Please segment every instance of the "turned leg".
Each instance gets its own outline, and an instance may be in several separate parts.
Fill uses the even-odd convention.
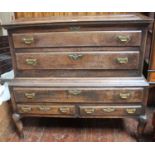
[[[144,130],[146,126],[147,122],[147,116],[145,115],[141,115],[143,116],[139,116],[138,121],[138,125],[137,129],[138,135],[138,139],[139,141],[143,141],[143,138]]]
[[[20,138],[24,138],[23,128],[23,124],[21,120],[21,115],[16,113],[15,112],[12,116],[14,122],[17,128]]]

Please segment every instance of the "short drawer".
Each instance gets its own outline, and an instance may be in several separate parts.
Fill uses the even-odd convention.
[[[15,48],[25,48],[44,47],[65,47],[84,46],[133,46],[139,46],[141,45],[142,31],[140,30],[132,30],[130,31],[86,31],[66,32],[51,32],[45,33],[47,32],[39,33],[16,33],[12,35],[13,37],[13,43]]]
[[[22,102],[20,103],[27,102],[31,102],[35,103],[42,102],[65,102],[70,103],[75,102],[79,103],[86,102],[93,103],[100,102],[102,103],[107,102],[112,103],[114,102],[119,103],[117,102],[123,103],[128,102],[132,103],[139,102],[143,102],[143,95],[144,91],[141,87],[139,88],[14,88],[13,91],[16,103],[17,102]]]
[[[141,105],[137,105],[139,106],[82,106],[78,107],[80,108],[80,116],[83,117],[89,117],[94,116],[98,117],[111,116],[127,116],[134,115],[132,116],[138,115],[144,112],[144,111]]]
[[[93,52],[89,51],[91,52],[80,52],[76,53],[66,52],[57,52],[37,53],[16,53],[16,57],[17,69],[22,70],[32,70],[32,69],[36,70],[59,69],[108,69],[119,69],[117,70],[124,69],[138,69],[139,63],[139,51],[120,51],[114,52],[110,51],[102,52]]]
[[[60,115],[64,116],[62,115],[74,116],[76,113],[75,106],[67,105],[28,105],[20,104],[22,105],[17,105],[17,110],[19,113],[28,114],[38,114],[42,115],[40,114],[47,115]]]

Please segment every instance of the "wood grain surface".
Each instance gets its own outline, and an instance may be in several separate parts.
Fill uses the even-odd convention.
[[[112,88],[67,88],[45,88],[28,88],[22,88],[24,87],[18,88],[18,87],[13,89],[16,103],[17,102],[22,102],[20,103],[27,102],[43,102],[41,103],[50,102],[56,102],[77,103],[84,103],[82,102],[89,103],[130,103],[134,103],[139,102],[139,103],[143,102],[143,99],[144,91],[142,87],[140,88],[130,88],[126,87],[120,88],[113,88],[113,85]],[[125,98],[121,97],[121,95],[123,95],[127,97]],[[31,99],[32,94],[34,94],[32,97]]]
[[[27,52],[21,53],[16,53],[17,67],[20,70],[28,70],[31,72],[32,68],[34,70],[45,70],[49,69],[53,70],[60,69],[58,70],[65,69],[63,70],[70,69],[80,69],[82,70],[91,69],[89,70],[98,69],[104,70],[109,69],[113,69],[117,70],[126,69],[138,69],[139,63],[140,52],[136,51],[107,51],[103,52],[101,51],[97,51],[93,52],[93,51],[88,52],[84,52],[80,51],[82,52],[57,52],[39,53],[41,52],[35,53],[30,52],[32,53]],[[29,61],[34,60],[36,64],[32,65],[27,63],[28,59]]]

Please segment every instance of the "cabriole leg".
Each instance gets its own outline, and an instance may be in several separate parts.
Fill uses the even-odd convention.
[[[143,116],[139,116],[138,121],[138,125],[137,129],[138,135],[138,141],[143,141],[144,140],[143,137],[144,132],[147,122],[147,116],[145,115],[141,115]]]
[[[15,112],[12,116],[14,122],[17,128],[20,138],[24,138],[23,128],[23,124],[21,120],[21,115],[16,113]]]

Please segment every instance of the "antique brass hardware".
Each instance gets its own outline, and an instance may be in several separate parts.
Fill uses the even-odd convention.
[[[29,65],[33,65],[33,66],[37,64],[37,59],[32,59],[28,58],[30,59],[26,59],[26,63]]]
[[[70,109],[69,107],[61,107],[60,109],[59,107],[59,111],[62,113],[69,113]]]
[[[72,26],[68,28],[71,30],[69,31],[79,31],[80,30],[80,26]]]
[[[121,64],[127,64],[128,62],[128,57],[123,57],[125,58],[121,57],[117,57],[119,58],[116,58],[117,62]]]
[[[22,41],[26,44],[29,45],[33,43],[34,42],[34,38],[32,37],[24,37],[23,39],[22,37]]]
[[[108,112],[108,113],[116,111],[115,110],[115,108],[104,108],[102,109],[104,112]]]
[[[130,108],[126,109],[126,111],[128,114],[132,114],[136,112],[136,109],[134,108]]]
[[[91,114],[95,112],[95,109],[93,108],[88,108],[84,109],[85,113],[90,114]]]
[[[120,93],[119,95],[121,99],[125,99],[129,98],[130,94],[131,93]]]
[[[122,43],[128,43],[130,41],[130,37],[125,35],[121,35],[117,36],[118,40]]]
[[[69,90],[68,93],[72,95],[76,95],[74,96],[81,94],[81,90]]]
[[[42,111],[48,111],[52,108],[44,106],[40,106],[39,109]]]
[[[29,99],[33,99],[35,97],[35,93],[25,93],[25,97]]]
[[[21,107],[21,110],[24,112],[29,112],[33,109],[30,107]]]
[[[84,56],[81,54],[69,54],[68,57],[72,60],[78,60],[82,58]]]

